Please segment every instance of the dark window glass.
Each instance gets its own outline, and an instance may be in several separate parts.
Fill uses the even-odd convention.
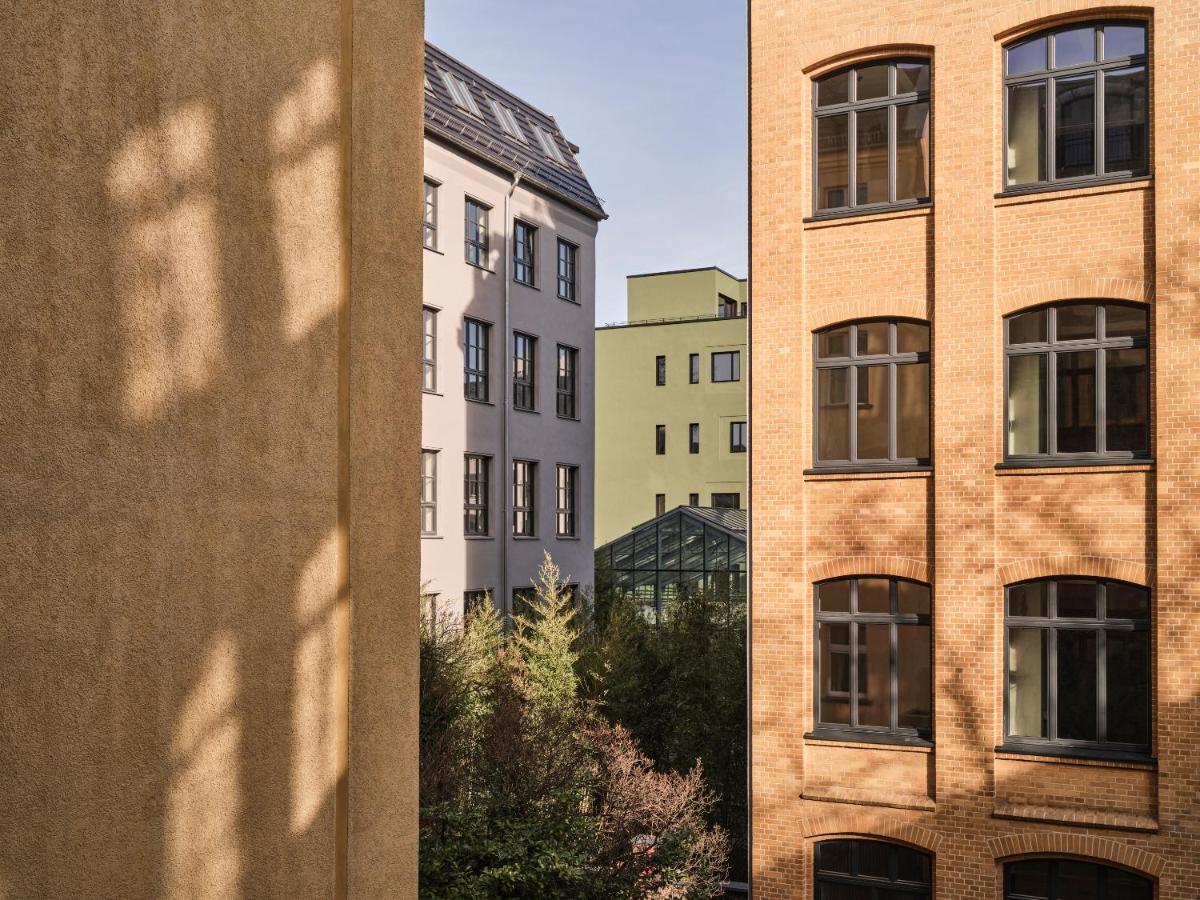
[[[889,61],[864,64],[819,78],[816,83],[814,210],[834,211],[924,200],[929,197],[930,125],[929,64],[921,61]]]
[[[666,444],[666,426],[662,424],[655,425],[655,449],[656,455],[661,455],[665,454]]]
[[[655,515],[658,516],[665,514],[666,510],[666,495],[661,493],[655,494]]]
[[[464,395],[467,399],[485,401],[489,400],[490,364],[489,344],[490,340],[490,325],[473,319],[464,319]]]
[[[699,493],[689,493],[688,505],[694,507],[698,507],[700,502],[700,497]]]
[[[747,449],[747,422],[730,422],[730,453],[745,453]]]
[[[517,219],[514,223],[513,244],[513,276],[515,281],[531,286],[535,285],[536,271],[535,257],[537,228]]]
[[[577,362],[578,350],[560,345],[557,349],[558,362],[556,384],[556,404],[557,416],[565,418],[577,419]]]
[[[700,354],[693,353],[689,355],[689,383],[694,384],[698,384],[700,380]]]
[[[1086,458],[1099,457],[1135,458],[1149,453],[1149,356],[1145,310],[1118,304],[1079,303],[1058,305],[1008,318],[1007,336],[1007,457],[1057,456]]]
[[[536,408],[535,374],[536,370],[536,338],[514,331],[513,358],[513,404],[516,409],[531,411]]]
[[[1007,132],[1007,185],[1016,186],[1094,178],[1103,175],[1144,174],[1148,169],[1148,86],[1146,76],[1145,26],[1139,23],[1071,25],[1011,46],[1006,50]],[[1102,56],[1097,55],[1098,44],[1104,48]]]
[[[470,536],[485,536],[489,534],[490,478],[490,457],[468,454],[464,458],[464,534]]]
[[[689,454],[698,454],[700,451],[700,427],[698,423],[689,423]]]
[[[421,530],[423,535],[432,535],[437,533],[437,451],[421,450]]]
[[[488,268],[489,244],[488,217],[489,208],[468,197],[465,202],[465,258],[470,264],[485,268]]]
[[[893,578],[862,577],[823,582],[815,586],[818,635],[816,686],[817,729],[830,726],[899,735],[932,736],[931,624],[928,586]]]
[[[1056,744],[1135,752],[1149,751],[1150,681],[1148,591],[1134,585],[1077,578],[1044,580],[1010,586],[1007,590],[1007,671],[1006,736],[1020,744]]]
[[[558,537],[577,537],[578,475],[578,466],[560,464],[556,468],[556,533]]]
[[[474,590],[470,591],[465,591],[463,596],[464,604],[464,616],[469,614],[478,607],[489,601],[489,592],[486,590]]]
[[[814,895],[817,900],[931,900],[932,858],[928,855],[915,849],[881,841],[857,840],[822,841],[815,845],[814,862]]]
[[[1079,859],[1032,859],[1010,862],[1004,865],[1004,900],[1152,900],[1154,889],[1153,881],[1131,872]]]
[[[512,475],[512,532],[514,536],[530,537],[535,535],[536,462],[524,460],[514,460]]]
[[[423,381],[422,386],[423,390],[432,392],[437,390],[437,310],[427,307],[423,307]]]
[[[573,302],[577,302],[577,257],[578,247],[560,238],[557,244],[557,293],[559,298]]]
[[[721,508],[740,509],[740,494],[736,492],[727,492],[725,493],[713,493],[711,496],[711,504],[713,508]]]
[[[433,249],[437,248],[438,184],[425,179],[424,185],[423,238],[423,244],[426,248]]]
[[[716,382],[740,381],[740,351],[732,351],[730,352],[715,352],[711,354],[711,381]]]
[[[816,422],[815,433],[815,465],[927,464],[930,453],[930,423],[929,326],[910,322],[866,321],[818,332],[815,341]]]
[[[656,356],[655,377],[656,386],[664,386],[666,383],[666,357],[662,355]]]

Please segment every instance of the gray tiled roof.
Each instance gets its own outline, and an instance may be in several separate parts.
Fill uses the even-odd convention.
[[[428,88],[425,92],[425,133],[482,158],[506,171],[522,173],[522,178],[597,219],[608,217],[578,163],[571,145],[562,133],[555,119],[460,62],[436,46],[426,42],[425,73]],[[482,120],[459,108],[444,82],[442,72],[449,72],[459,77],[468,87],[482,116]],[[492,106],[493,98],[510,109],[528,141],[524,143],[504,132]],[[538,125],[550,135],[565,160],[565,167],[547,158],[531,126]]]
[[[748,511],[740,509],[705,507],[680,505],[660,515],[636,525],[627,532],[609,542],[604,547],[623,539],[634,533],[652,526],[661,520],[679,513],[707,523],[743,540],[746,534],[748,521]]]

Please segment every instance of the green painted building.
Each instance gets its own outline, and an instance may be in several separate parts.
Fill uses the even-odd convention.
[[[596,439],[595,542],[598,547],[677,506],[747,508],[748,415],[747,302],[746,282],[715,267],[629,276],[627,282],[627,322],[596,328]]]

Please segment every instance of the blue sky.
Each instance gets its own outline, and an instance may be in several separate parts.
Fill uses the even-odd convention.
[[[716,264],[739,277],[746,276],[745,3],[738,0],[512,0],[494,6],[474,0],[430,0],[426,5],[426,34],[430,41],[557,118],[567,137],[582,148],[578,159],[611,218],[601,224],[597,246],[597,322],[625,319],[625,275]]]

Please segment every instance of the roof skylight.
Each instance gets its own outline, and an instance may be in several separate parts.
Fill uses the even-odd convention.
[[[491,104],[497,119],[505,133],[523,143],[527,143],[527,140],[511,109],[505,106],[496,100],[492,100]]]
[[[453,99],[458,107],[478,118],[482,119],[482,114],[466,82],[449,72],[442,72],[443,79]]]
[[[534,125],[535,132],[546,156],[558,163],[566,166],[566,162],[555,140],[540,126]]]

